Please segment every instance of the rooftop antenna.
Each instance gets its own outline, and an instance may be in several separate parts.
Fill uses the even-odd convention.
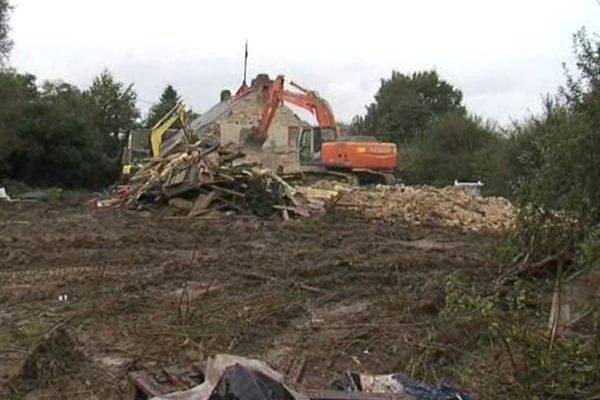
[[[248,41],[246,38],[245,44],[245,48],[244,65],[243,82],[243,86],[246,86],[247,70],[248,51]]]
[[[248,48],[248,41],[246,38],[245,45],[244,65],[243,80],[243,81],[241,85],[238,89],[235,96],[234,101],[238,100],[246,94],[250,89],[247,84],[246,82],[247,78],[247,70]]]

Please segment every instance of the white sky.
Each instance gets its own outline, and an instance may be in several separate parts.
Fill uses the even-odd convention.
[[[10,63],[19,70],[34,73],[40,80],[61,79],[85,88],[106,66],[120,80],[135,85],[142,110],[156,100],[165,86],[172,83],[193,110],[202,112],[217,102],[222,88],[236,89],[241,84],[244,40],[249,39],[249,78],[263,71],[273,76],[282,73],[306,87],[319,91],[332,105],[339,120],[349,122],[354,115],[363,113],[365,105],[371,102],[382,77],[388,77],[393,69],[403,72],[434,68],[445,78],[463,91],[465,102],[471,111],[502,123],[539,111],[542,94],[554,91],[563,81],[562,62],[572,63],[571,34],[584,25],[592,32],[600,33],[600,5],[594,0],[468,0],[354,1],[214,0],[210,1],[174,0],[11,0],[16,7],[12,17],[12,37],[15,43]]]

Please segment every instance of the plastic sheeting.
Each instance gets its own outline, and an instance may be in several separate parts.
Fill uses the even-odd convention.
[[[255,371],[237,364],[226,369],[219,382],[209,398],[209,400],[230,400],[234,399],[247,400],[295,400],[293,395],[280,383],[263,374],[259,371]]]
[[[4,201],[11,202],[12,200],[8,194],[7,193],[4,187],[0,187],[0,201]]]
[[[261,361],[230,355],[221,354],[207,360],[204,371],[205,375],[205,382],[189,390],[156,397],[152,400],[309,400],[307,396],[294,390],[286,385],[282,375],[273,370],[265,363]]]
[[[474,400],[473,397],[450,386],[445,384],[431,385],[417,382],[402,373],[398,373],[383,375],[373,375],[361,374],[353,372],[347,372],[343,383],[345,391],[356,392],[385,393],[390,393],[407,394],[413,396],[418,400]]]

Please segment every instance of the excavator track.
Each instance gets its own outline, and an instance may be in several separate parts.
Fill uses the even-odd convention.
[[[313,183],[319,180],[329,180],[338,181],[356,186],[361,185],[370,185],[374,184],[393,185],[397,183],[396,177],[390,173],[383,173],[376,171],[367,170],[346,172],[341,170],[333,170],[320,167],[310,166],[302,168],[303,182]]]
[[[6,272],[0,272],[0,287],[7,286],[36,283],[41,281],[64,280],[65,278],[74,279],[81,279],[109,277],[121,277],[132,276],[151,273],[159,273],[165,271],[166,265],[156,266],[140,266],[132,268],[121,265],[108,265],[103,267],[95,266],[70,266],[45,269],[41,267],[34,269]]]

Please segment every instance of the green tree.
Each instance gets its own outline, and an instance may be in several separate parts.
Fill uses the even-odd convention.
[[[0,176],[6,176],[11,173],[12,166],[10,162],[10,157],[21,147],[21,141],[19,135],[24,123],[28,117],[31,102],[38,96],[37,89],[34,76],[27,74],[18,74],[13,71],[8,70],[0,73]]]
[[[0,67],[4,67],[9,55],[12,48],[13,43],[9,36],[10,27],[9,26],[9,19],[12,8],[8,0],[0,0]]]
[[[118,173],[118,165],[104,153],[100,130],[96,122],[97,108],[89,93],[83,92],[74,86],[61,82],[45,82],[37,96],[29,103],[28,111],[18,134],[21,145],[10,157],[12,168],[11,177],[38,185],[61,185],[69,187],[78,187],[82,186],[95,187],[107,184],[115,179]]]
[[[484,123],[480,118],[466,115],[460,112],[452,112],[444,115],[434,122],[420,135],[411,142],[410,151],[406,152],[404,163],[404,177],[408,182],[441,186],[449,185],[455,180],[467,181],[488,180],[492,171],[497,167],[488,164],[492,152],[501,145],[502,138],[496,134],[492,125]]]
[[[159,102],[151,106],[146,122],[146,127],[151,127],[155,125],[166,114],[172,109],[179,103],[182,101],[179,95],[172,85],[168,85],[163,91],[160,97]]]
[[[600,110],[600,41],[592,41],[589,37],[586,29],[582,27],[573,37],[574,51],[576,59],[577,72],[574,76],[566,70],[566,86],[561,88],[559,92],[566,103],[574,111],[587,113],[589,117],[596,118],[600,118],[598,114]]]
[[[132,83],[126,87],[124,83],[116,81],[114,77],[108,70],[104,70],[101,74],[95,77],[89,91],[90,96],[96,107],[97,111],[96,119],[98,127],[102,136],[105,153],[112,157],[117,157],[121,148],[123,143],[127,138],[128,133],[136,126],[136,121],[139,117],[140,113],[136,106],[137,96]]]
[[[465,112],[462,102],[462,93],[440,77],[435,70],[431,70],[405,75],[394,70],[390,79],[382,79],[380,88],[375,96],[375,101],[367,107],[367,111],[364,116],[355,117],[353,121],[353,132],[374,135],[380,139],[393,141],[399,143],[408,141],[424,130],[432,123],[448,112]]]

